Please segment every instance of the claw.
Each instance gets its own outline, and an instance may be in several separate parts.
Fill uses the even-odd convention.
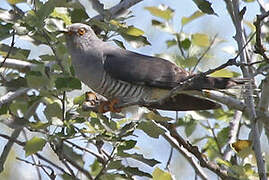
[[[91,92],[86,92],[85,95],[85,99],[88,103],[89,101],[91,105],[93,105],[97,104],[98,99],[95,93]]]

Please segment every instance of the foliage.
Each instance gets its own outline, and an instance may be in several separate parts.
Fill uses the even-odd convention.
[[[161,169],[166,163],[142,153],[138,145],[136,132],[143,131],[145,137],[150,137],[157,141],[161,137],[165,137],[170,130],[161,125],[170,123],[176,128],[183,129],[186,142],[192,145],[199,145],[200,155],[211,162],[226,170],[227,176],[242,179],[252,179],[258,176],[257,167],[253,157],[252,144],[250,140],[242,140],[238,139],[231,145],[230,139],[231,127],[228,123],[234,119],[235,110],[228,105],[216,110],[192,112],[185,113],[177,119],[166,117],[154,111],[145,114],[141,120],[134,122],[126,117],[118,119],[106,114],[101,114],[90,111],[83,111],[81,105],[85,100],[83,92],[75,97],[70,94],[77,90],[81,90],[82,83],[75,77],[70,57],[65,45],[65,40],[60,31],[72,23],[79,22],[88,22],[104,40],[113,40],[120,48],[125,48],[124,41],[113,38],[118,35],[130,45],[136,48],[151,45],[144,30],[129,24],[127,20],[132,17],[128,14],[124,16],[114,16],[108,12],[103,13],[103,19],[88,19],[87,8],[78,1],[56,0],[43,1],[39,0],[6,0],[12,10],[0,9],[0,54],[3,58],[7,57],[34,64],[26,70],[13,68],[1,70],[1,85],[8,91],[15,91],[21,88],[31,88],[27,93],[0,107],[0,119],[15,131],[20,130],[26,134],[25,139],[16,141],[17,145],[22,146],[25,153],[22,158],[28,159],[31,155],[39,160],[33,161],[33,165],[40,168],[43,176],[55,177],[65,179],[73,179],[78,177],[77,170],[89,179],[133,179],[138,176],[161,180],[173,179],[173,173],[168,169]],[[185,31],[185,27],[198,19],[203,18],[207,15],[217,15],[209,1],[205,0],[192,0],[198,9],[190,15],[184,15],[181,19],[181,28],[179,32],[173,25],[173,19],[178,19],[173,8],[166,5],[144,7],[143,11],[148,11],[152,26],[157,29],[169,34],[170,39],[166,40],[167,50],[175,49],[176,53],[159,54],[169,56],[178,65],[192,71],[198,72],[202,70],[200,64],[207,63],[207,60],[216,56],[213,51],[206,50],[214,48],[223,41],[203,32],[191,32]],[[26,42],[31,43],[35,46],[47,46],[52,51],[30,60],[29,55],[33,50],[23,46],[17,47],[4,43],[5,39],[12,38],[13,28],[16,35],[15,42]],[[241,71],[227,68],[213,73],[211,76],[218,77],[238,77],[242,75]],[[236,134],[244,128],[250,128],[251,121],[245,113]],[[230,159],[225,159],[224,154],[232,148],[237,149]],[[269,65],[266,61],[252,67],[257,71]],[[5,122],[10,119],[15,121],[23,120],[23,125],[14,127],[15,122]],[[196,138],[194,134],[198,131],[205,131],[202,135]],[[246,0],[241,3],[255,3],[255,1]],[[59,157],[51,159],[49,152]],[[146,171],[143,166],[152,169]],[[23,6],[30,7],[26,11]],[[269,34],[264,34],[265,39]],[[101,6],[100,11],[105,7]],[[262,58],[258,57],[258,61]],[[173,143],[169,142],[174,147]]]

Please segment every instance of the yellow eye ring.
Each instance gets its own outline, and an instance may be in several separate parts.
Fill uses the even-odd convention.
[[[85,34],[86,32],[87,31],[83,28],[79,28],[81,29],[77,29],[79,30],[77,31],[80,36],[81,34],[81,36]]]

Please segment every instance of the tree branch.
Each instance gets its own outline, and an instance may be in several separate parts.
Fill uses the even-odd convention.
[[[0,58],[1,65],[2,63],[3,65],[3,67],[11,68],[12,69],[16,69],[20,71],[24,71],[22,72],[28,71],[33,68],[37,66],[36,64],[25,61],[20,60],[16,59],[8,58],[5,60],[4,58]],[[6,63],[3,63],[4,61]]]
[[[234,114],[233,119],[230,121],[229,126],[229,139],[227,143],[226,149],[224,150],[224,154],[223,156],[224,160],[229,161],[230,161],[231,157],[232,157],[232,153],[234,152],[231,147],[230,144],[234,143],[235,142],[236,142],[237,137],[239,130],[240,121],[242,117],[242,111],[236,110]]]
[[[226,170],[222,170],[218,165],[212,162],[209,162],[205,157],[205,155],[200,152],[197,146],[193,146],[188,142],[185,141],[178,133],[174,125],[169,123],[163,122],[162,123],[160,122],[162,126],[163,126],[168,130],[170,134],[176,141],[179,145],[179,147],[181,146],[186,149],[186,150],[197,158],[201,166],[206,168],[210,170],[216,174],[223,179],[228,180],[234,180],[237,178],[234,178],[228,175],[228,173]],[[170,137],[168,140],[169,135],[168,137],[166,133],[164,136],[170,143],[170,141],[173,142]],[[178,149],[178,146],[173,146],[182,152],[181,151],[184,149]],[[176,144],[174,143],[170,144],[172,145]],[[191,160],[190,162],[192,162]]]
[[[0,97],[0,107],[4,106],[3,105],[8,103],[12,101],[18,97],[26,93],[31,89],[29,88],[22,88],[14,92],[9,92],[6,94]]]
[[[183,146],[178,142],[177,143],[176,139],[171,136],[169,132],[165,132],[165,133],[161,135],[168,141],[170,145],[181,153],[190,164],[193,168],[194,170],[201,179],[205,180],[209,179],[208,178],[206,174],[198,162],[194,159],[192,154]],[[162,125],[154,121],[152,122],[158,126],[163,129],[164,125],[162,123]]]
[[[249,118],[251,122],[251,129],[253,142],[253,146],[255,154],[257,160],[257,164],[259,176],[261,180],[266,180],[266,174],[264,161],[262,155],[260,140],[259,129],[258,130],[257,116],[254,103],[253,94],[253,90],[251,85],[249,85],[246,89],[244,94],[245,96],[245,102],[247,106],[247,112],[249,116]],[[244,32],[243,21],[242,23],[243,18],[243,14],[239,10],[239,1],[237,0],[232,0],[233,14],[232,14],[234,21],[234,25],[236,29],[236,32],[235,39],[237,43],[238,47],[238,49],[242,49],[242,47],[246,44],[246,40]],[[244,49],[243,53],[240,54],[240,62],[243,63],[247,63],[252,62],[247,58],[249,57],[248,52],[248,51]],[[242,65],[241,68],[244,77],[249,78],[251,77],[251,71]]]

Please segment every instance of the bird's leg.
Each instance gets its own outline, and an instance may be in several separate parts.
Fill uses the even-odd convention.
[[[112,98],[114,99],[110,99],[109,101],[102,101],[99,106],[98,110],[100,113],[104,113],[109,111],[112,112],[117,113],[121,112],[121,108],[114,107],[116,106],[114,105],[119,104],[120,100],[117,98]]]

